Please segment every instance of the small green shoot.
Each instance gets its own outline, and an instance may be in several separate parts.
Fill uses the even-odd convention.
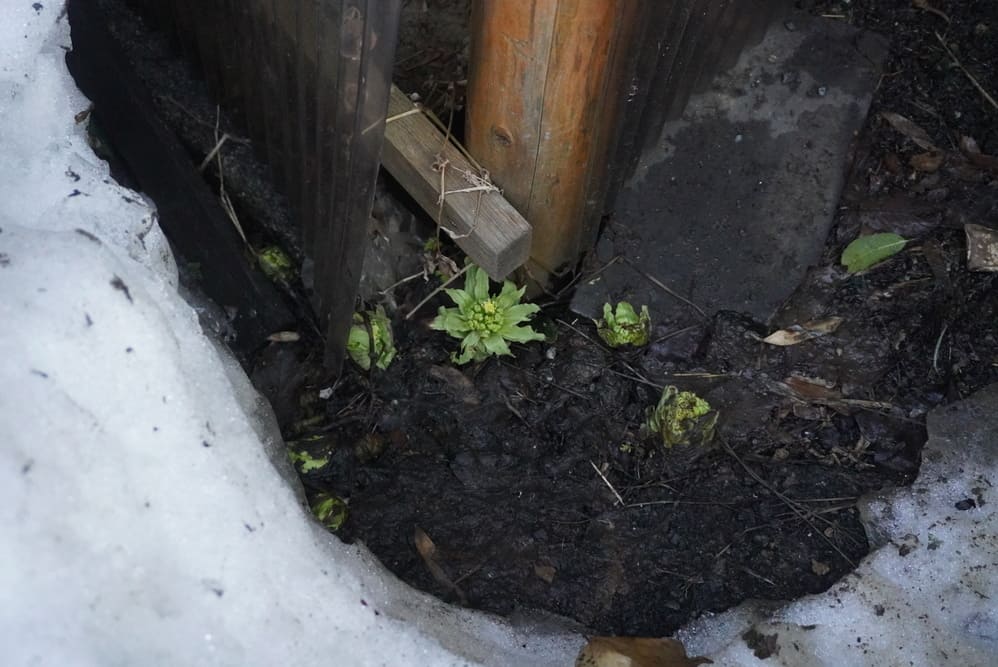
[[[279,247],[275,245],[263,247],[257,254],[257,258],[260,269],[271,281],[279,284],[288,285],[294,281],[296,274],[293,260]]]
[[[844,250],[841,257],[841,262],[850,274],[868,269],[898,253],[904,248],[908,240],[894,233],[878,233],[860,237],[852,241]]]
[[[628,302],[622,301],[617,304],[615,311],[608,302],[604,306],[602,319],[594,320],[599,337],[609,346],[615,348],[628,344],[638,347],[645,345],[649,342],[651,327],[650,316],[647,306],[642,306],[640,316]]]
[[[385,371],[395,356],[397,351],[394,345],[391,323],[381,306],[377,306],[375,310],[370,310],[363,313],[353,313],[353,324],[348,335],[347,352],[350,358],[365,371],[369,371],[373,359],[376,367]],[[373,355],[372,352],[372,337],[373,339]]]
[[[311,505],[311,509],[316,518],[328,529],[334,532],[341,528],[347,519],[348,513],[347,503],[340,498],[324,492],[316,495],[312,500]]]
[[[431,324],[431,328],[447,332],[451,336],[461,340],[461,353],[451,355],[453,363],[464,364],[470,361],[481,361],[490,356],[511,355],[508,342],[522,343],[544,340],[544,336],[525,324],[540,309],[536,304],[520,304],[525,288],[518,288],[510,281],[504,281],[500,294],[494,297],[490,294],[489,277],[485,271],[472,264],[468,269],[464,289],[445,289],[457,307],[446,308],[441,306],[436,317]]]
[[[644,429],[648,434],[655,433],[660,435],[665,446],[670,447],[682,444],[707,445],[713,439],[718,413],[712,410],[708,402],[689,391],[679,391],[677,387],[669,385],[665,387],[657,406],[649,409]]]
[[[297,469],[301,474],[306,474],[324,468],[329,462],[328,457],[317,458],[312,456],[308,451],[302,450],[301,451],[289,450],[289,457]]]

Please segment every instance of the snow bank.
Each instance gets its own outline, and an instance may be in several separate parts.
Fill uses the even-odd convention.
[[[361,549],[345,546],[316,526],[303,509],[271,415],[234,362],[202,334],[193,310],[178,296],[174,262],[150,207],[139,196],[112,183],[105,164],[93,156],[73,115],[88,107],[62,65],[69,31],[55,6],[0,0],[0,345],[0,654],[8,665],[203,664],[242,665],[571,665],[583,638],[563,631],[515,628],[504,621],[452,608],[400,584]],[[742,635],[752,627],[772,655],[765,665],[998,665],[998,562],[998,517],[994,500],[998,389],[932,415],[924,471],[915,487],[872,501],[867,513],[881,549],[830,591],[778,609],[752,605],[703,621],[681,633],[692,654],[710,654],[718,665],[760,665]]]
[[[823,666],[861,665],[978,666],[998,665],[998,507],[994,482],[998,477],[998,385],[993,385],[968,399],[930,413],[928,421],[929,440],[923,452],[923,464],[916,484],[870,499],[864,506],[864,522],[875,548],[854,572],[821,595],[808,597],[773,612],[753,605],[693,625],[680,635],[691,651],[708,653],[721,665],[760,665],[742,635],[751,627],[759,637],[775,636],[771,645],[780,650],[764,664]]]
[[[27,2],[3,1],[0,8],[0,242],[0,443],[0,651],[6,665],[207,664],[451,665],[468,663],[542,665],[570,662],[582,640],[578,637],[530,638],[489,617],[456,610],[402,585],[361,550],[344,545],[311,522],[282,472],[291,474],[284,459],[267,454],[279,438],[268,412],[237,367],[202,334],[194,311],[177,296],[174,260],[147,203],[111,181],[105,164],[92,154],[74,115],[88,107],[62,64],[70,35],[54,3],[36,10]]]

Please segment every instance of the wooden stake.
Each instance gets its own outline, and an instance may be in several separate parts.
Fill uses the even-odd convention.
[[[490,172],[492,179],[533,227],[530,273],[542,280],[552,274],[573,267],[580,254],[594,242],[606,192],[606,176],[626,89],[623,83],[625,37],[634,29],[637,2],[610,0],[474,0],[472,15],[472,48],[468,98],[467,144],[472,155]]]

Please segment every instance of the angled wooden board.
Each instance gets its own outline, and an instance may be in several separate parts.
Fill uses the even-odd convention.
[[[463,177],[462,173],[477,173],[477,168],[471,164],[454,144],[446,141],[442,132],[422,113],[408,113],[416,107],[400,89],[392,86],[382,159],[383,165],[433,219],[453,236],[458,244],[479,267],[483,268],[494,280],[502,280],[527,260],[530,252],[532,231],[530,225],[500,193],[478,191],[455,193],[450,191],[468,188],[472,185]],[[442,220],[440,214],[441,170],[439,164],[447,162],[443,180],[445,192]]]

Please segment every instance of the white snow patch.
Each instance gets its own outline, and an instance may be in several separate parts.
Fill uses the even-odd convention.
[[[177,294],[176,267],[151,209],[139,195],[115,185],[73,118],[88,105],[64,69],[63,58],[70,36],[56,4],[0,0],[0,272],[0,654],[5,665],[208,664],[231,665],[570,665],[584,638],[566,631],[519,627],[489,616],[452,608],[401,584],[360,548],[346,546],[317,526],[304,510],[269,410],[232,359],[201,333],[194,311]],[[998,528],[993,489],[998,457],[991,435],[958,444],[941,437],[930,442],[918,484],[869,503],[871,529],[882,547],[830,591],[783,607],[750,605],[702,621],[679,634],[693,654],[708,654],[720,665],[998,665],[998,556]],[[932,416],[932,420],[995,432],[996,390]],[[780,653],[760,662],[740,636],[749,628],[776,638]],[[958,510],[955,504],[970,497],[977,507]]]

